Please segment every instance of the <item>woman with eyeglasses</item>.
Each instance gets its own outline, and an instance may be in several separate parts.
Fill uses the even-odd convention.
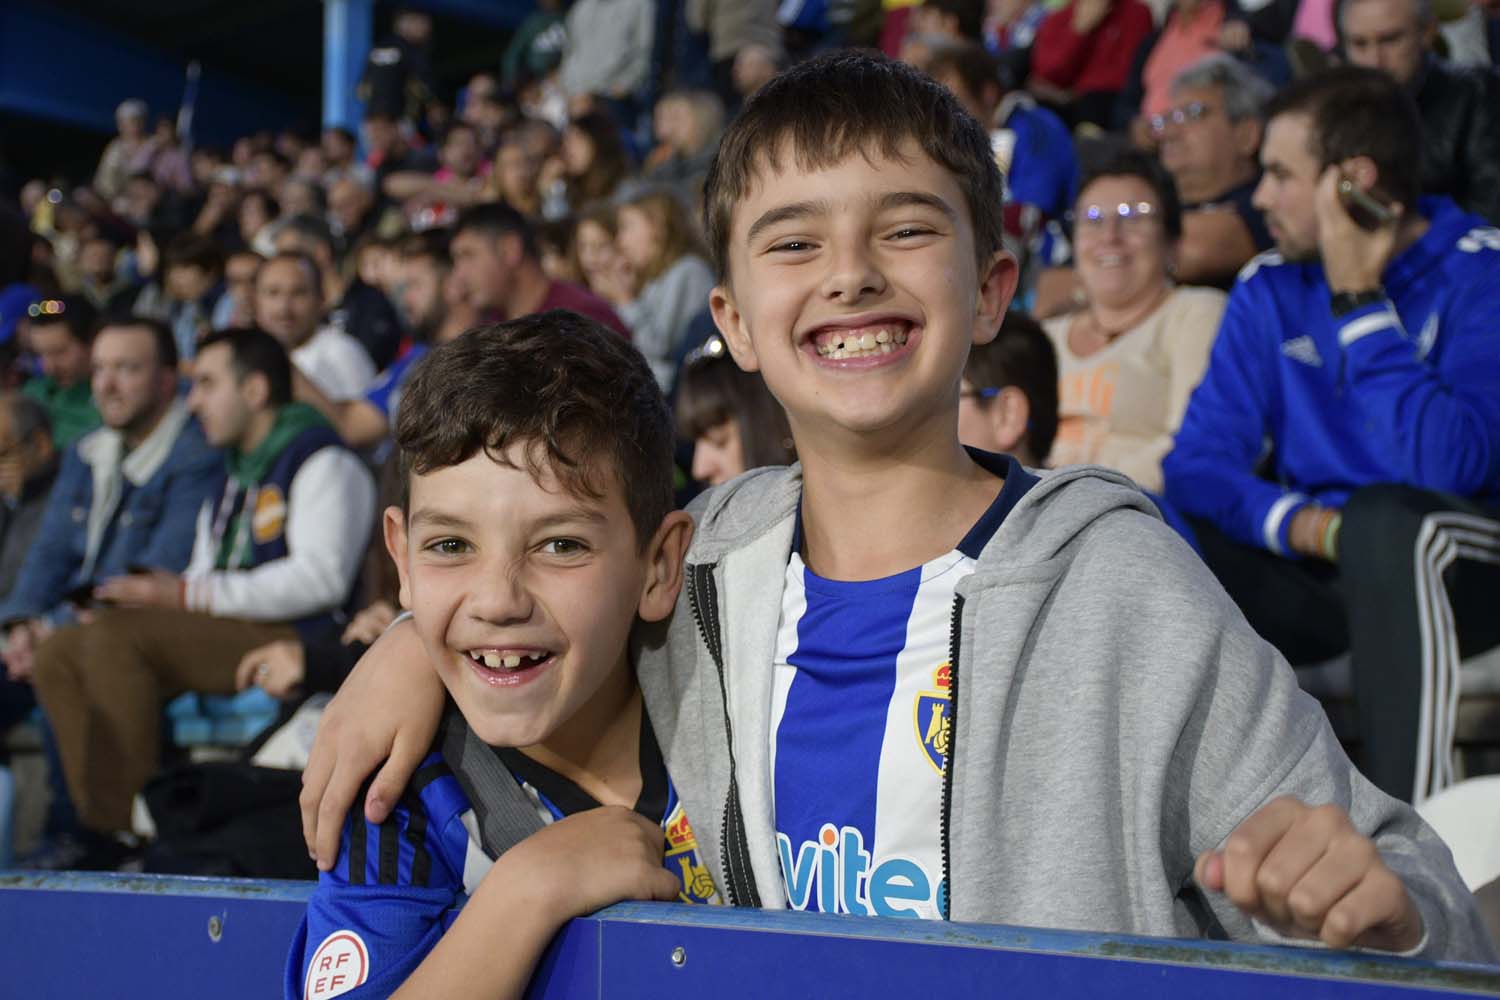
[[[1060,422],[1051,457],[1053,465],[1096,463],[1124,472],[1146,491],[1162,491],[1161,465],[1193,391],[1204,371],[1227,296],[1217,290],[1176,286],[1172,278],[1174,246],[1181,234],[1181,209],[1171,176],[1149,155],[1124,147],[1113,147],[1086,165],[1073,215],[1074,267],[1086,302],[1078,311],[1048,320],[1044,326],[1058,354]]]

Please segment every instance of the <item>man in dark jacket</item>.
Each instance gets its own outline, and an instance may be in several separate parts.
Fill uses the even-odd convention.
[[[1423,126],[1422,184],[1424,193],[1448,195],[1464,209],[1500,224],[1500,76],[1491,71],[1453,66],[1432,53],[1438,30],[1429,0],[1340,0],[1338,26],[1345,54],[1351,63],[1384,70],[1409,90],[1418,104]]]

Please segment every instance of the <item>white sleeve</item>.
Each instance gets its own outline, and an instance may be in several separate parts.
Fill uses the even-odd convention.
[[[188,565],[183,575],[190,575],[212,569],[216,555],[212,537],[213,514],[222,496],[205,500],[199,511],[196,522],[194,544]]]
[[[303,463],[290,484],[286,521],[287,556],[244,571],[190,571],[186,576],[186,602],[188,609],[256,621],[290,621],[337,609],[347,597],[363,560],[375,514],[376,492],[373,479],[358,457],[343,448],[329,447],[316,452]]]

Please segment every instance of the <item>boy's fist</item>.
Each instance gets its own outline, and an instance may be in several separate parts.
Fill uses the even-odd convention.
[[[664,834],[659,825],[622,806],[604,806],[568,816],[533,834],[504,855],[517,871],[528,872],[548,887],[542,895],[556,904],[560,920],[581,916],[625,899],[675,901],[682,888],[677,878],[663,866]]]
[[[1313,807],[1291,797],[1274,799],[1240,824],[1218,851],[1206,851],[1196,859],[1194,877],[1205,890],[1224,893],[1238,908],[1289,937],[1317,938],[1332,948],[1362,947],[1398,952],[1414,949],[1424,935],[1421,917],[1400,879],[1383,862],[1373,842],[1355,829],[1344,809],[1330,805]]]

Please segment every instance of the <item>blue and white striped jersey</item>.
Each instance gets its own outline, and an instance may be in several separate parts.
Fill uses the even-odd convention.
[[[777,837],[787,900],[795,910],[939,918],[945,907],[939,823],[949,732],[949,661],[955,588],[973,570],[980,553],[1014,505],[1037,480],[1010,458],[974,453],[977,460],[1006,479],[994,502],[954,550],[909,571],[879,580],[846,583],[819,577],[804,565],[795,542],[786,573],[774,673],[770,745]]]
[[[482,848],[477,817],[461,786],[439,753],[426,757],[391,816],[379,826],[369,825],[357,809],[346,821],[336,868],[322,875],[291,948],[283,985],[286,999],[387,997],[405,981],[441,938],[494,862]],[[665,842],[664,865],[682,880],[681,902],[718,903],[714,882],[701,861],[693,833],[652,743],[650,750],[659,767],[643,771],[646,782],[636,811],[661,819]],[[515,752],[501,750],[502,758],[547,824],[598,804],[575,786]]]

